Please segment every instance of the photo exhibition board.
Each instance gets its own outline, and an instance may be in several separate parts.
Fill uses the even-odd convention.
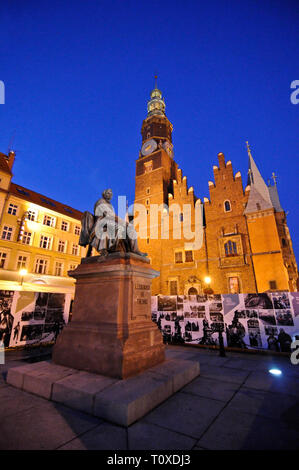
[[[277,292],[273,293],[249,294],[233,294],[158,296],[152,296],[152,319],[159,327],[163,335],[165,342],[180,343],[186,342],[196,344],[211,346],[219,344],[219,330],[222,334],[225,346],[243,349],[257,349],[290,352],[290,346],[295,337],[299,335],[299,293]]]

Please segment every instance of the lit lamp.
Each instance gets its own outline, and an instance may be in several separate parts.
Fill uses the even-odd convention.
[[[21,287],[23,283],[23,279],[24,277],[27,273],[28,272],[26,268],[25,270],[24,268],[20,270],[19,273],[21,277]]]
[[[210,276],[206,276],[204,279],[204,281],[208,286],[211,282],[211,280]]]
[[[210,286],[211,281],[211,277],[207,275],[207,276],[204,277],[204,282],[206,286],[204,289],[204,294],[208,294],[209,295],[213,294],[213,291]]]

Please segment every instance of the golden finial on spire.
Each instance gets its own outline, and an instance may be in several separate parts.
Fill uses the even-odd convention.
[[[253,156],[251,155],[251,151],[250,146],[248,141],[246,141],[247,150],[249,157]]]
[[[157,75],[156,73],[154,77],[155,79],[155,87],[157,90]]]

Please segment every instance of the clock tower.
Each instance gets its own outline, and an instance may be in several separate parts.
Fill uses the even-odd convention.
[[[159,214],[158,227],[158,239],[151,238],[150,225],[154,223],[150,218],[150,208],[152,204],[162,205],[163,203],[168,204],[168,194],[173,192],[173,181],[177,176],[177,171],[178,167],[173,158],[172,132],[173,126],[166,116],[165,111],[166,106],[161,92],[157,87],[157,82],[155,82],[155,87],[152,91],[147,106],[147,117],[143,120],[141,131],[142,139],[139,157],[136,162],[135,198],[134,217],[138,221],[138,205],[142,205],[147,223],[147,232],[141,235],[141,227],[137,223],[136,228],[140,250],[147,253],[154,268],[160,270],[161,268],[161,253],[162,249],[160,229],[161,221],[161,214]],[[160,282],[159,278],[154,280],[154,285]],[[155,290],[159,291],[159,286],[157,285]]]

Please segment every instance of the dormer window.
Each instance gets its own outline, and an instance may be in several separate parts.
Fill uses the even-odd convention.
[[[229,200],[226,200],[224,203],[224,211],[227,212],[231,211],[231,204]]]

